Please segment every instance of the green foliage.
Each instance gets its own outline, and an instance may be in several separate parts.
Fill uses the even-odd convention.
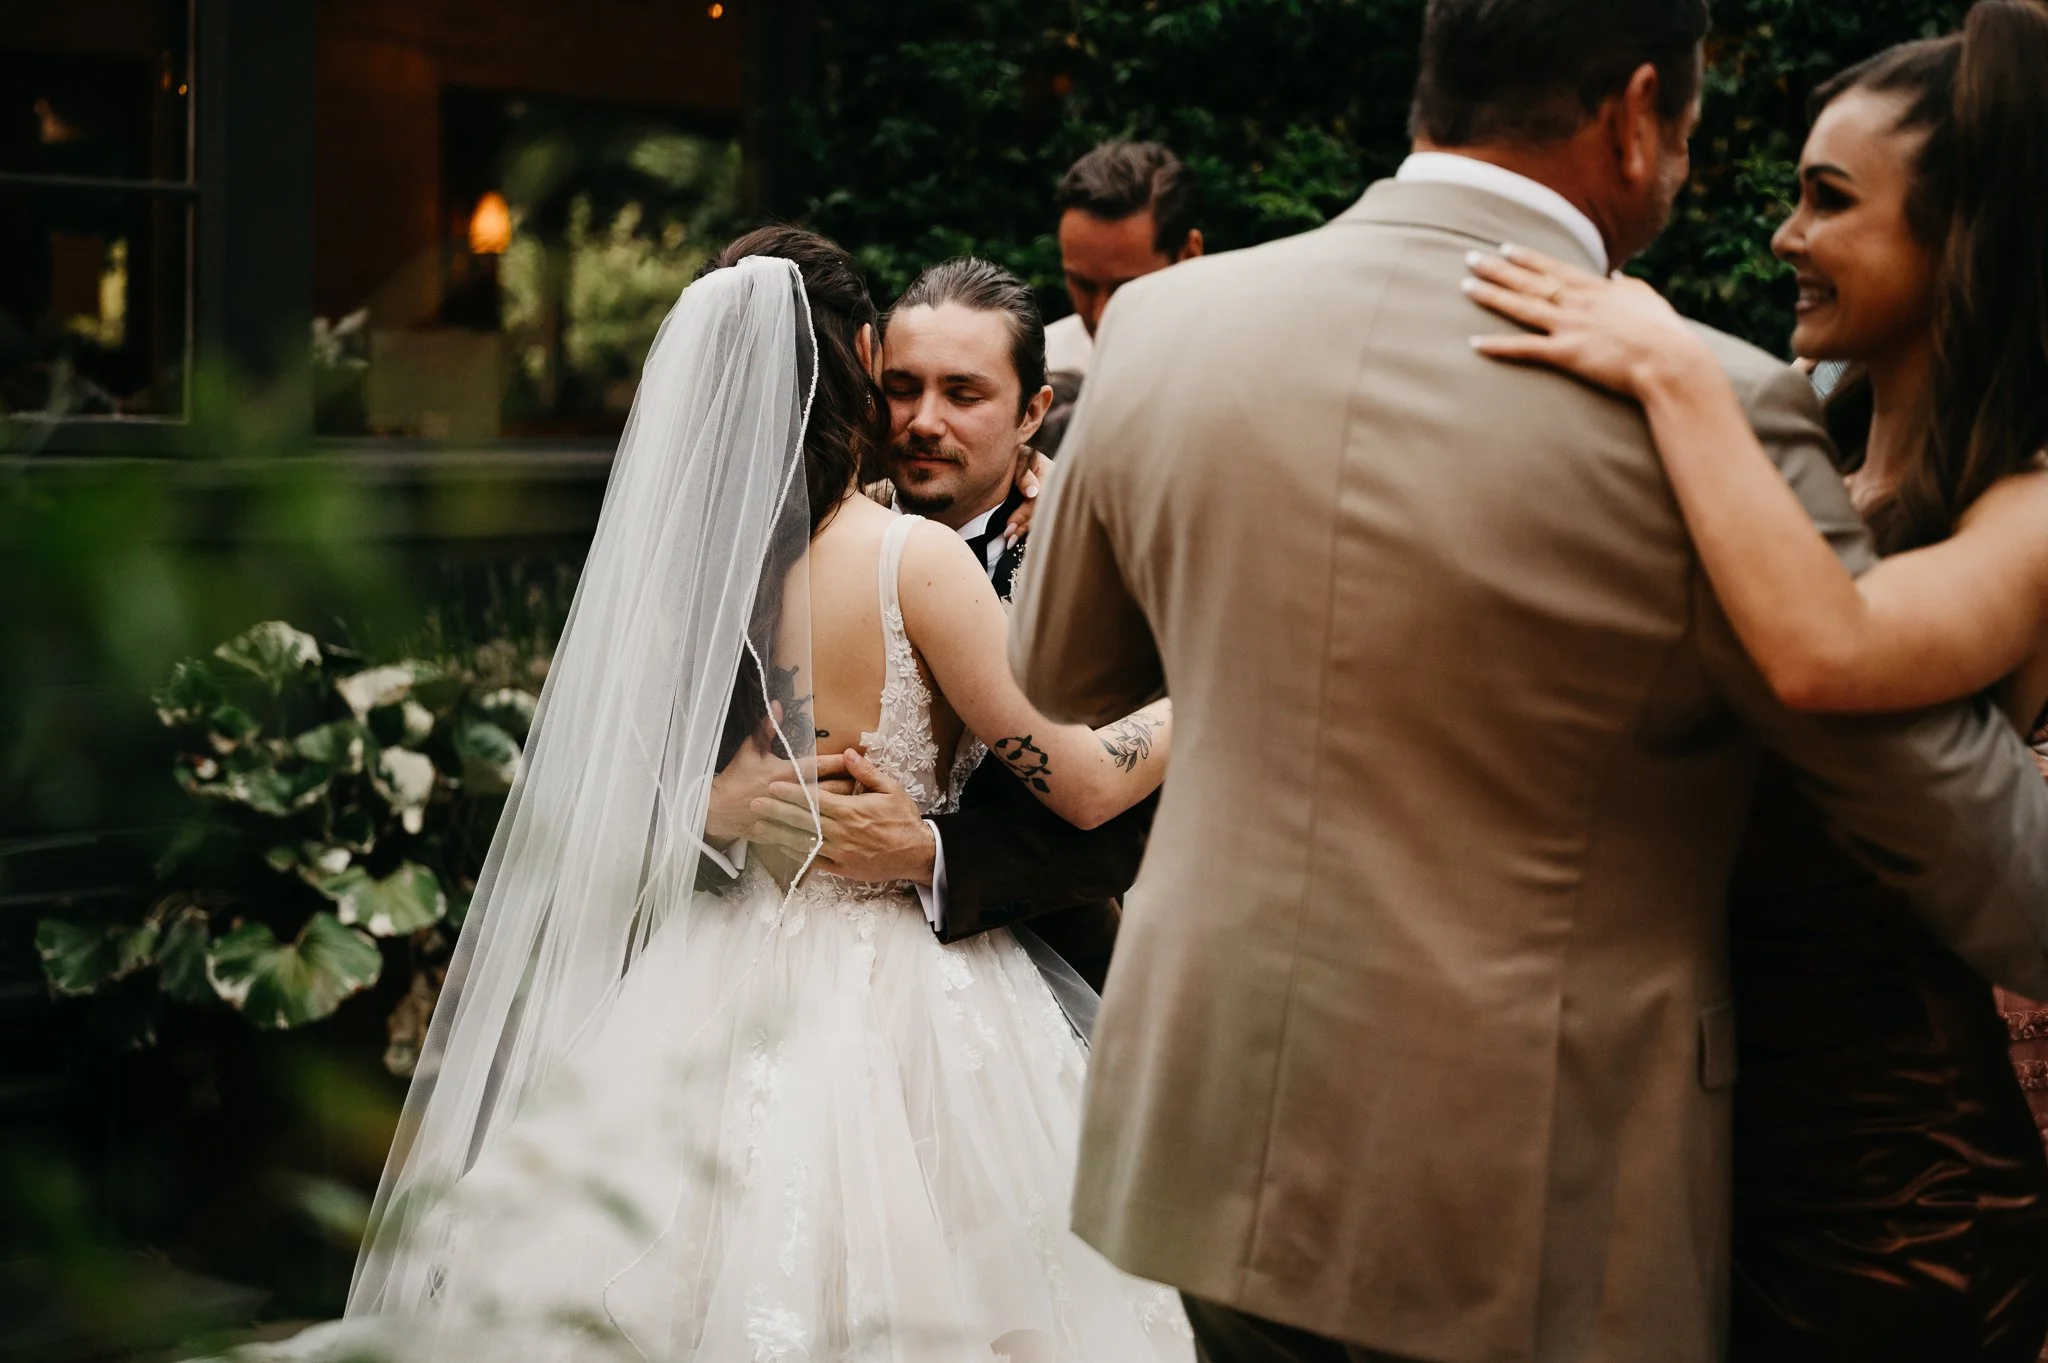
[[[897,5],[824,7],[819,23],[820,71],[816,95],[793,110],[798,176],[810,223],[856,249],[879,295],[894,296],[923,265],[970,250],[1000,260],[1040,287],[1046,304],[1064,312],[1049,195],[1067,164],[1102,139],[1133,135],[1164,139],[1186,158],[1204,193],[1206,233],[1217,246],[1243,245],[1311,227],[1355,198],[1366,180],[1396,165],[1401,147],[1372,133],[1403,125],[1420,1],[1368,4],[1353,0],[1224,0],[1140,5],[1104,0],[1052,5],[911,0]]]
[[[1065,166],[1099,140],[1122,135],[1166,141],[1187,160],[1204,193],[1204,228],[1214,248],[1241,247],[1313,227],[1347,205],[1402,158],[1424,0],[1076,0],[1050,5],[1024,0],[903,0],[903,4],[820,7],[816,91],[792,109],[795,186],[808,223],[856,250],[879,297],[893,297],[923,265],[968,251],[1003,262],[1037,286],[1049,317],[1069,311],[1061,286],[1050,194]],[[1779,350],[1790,325],[1787,273],[1769,252],[1769,236],[1790,201],[1808,94],[1822,78],[1892,43],[1953,28],[1965,6],[1928,0],[1874,0],[1862,6],[1820,5],[1804,0],[1721,0],[1695,178],[1669,234],[1638,266],[1693,316]]]
[[[66,995],[100,994],[151,977],[158,997],[183,1004],[225,1004],[265,1030],[317,1022],[378,982],[389,964],[409,969],[413,981],[392,1020],[394,1063],[409,1062],[505,795],[523,767],[522,745],[546,668],[546,653],[501,639],[430,661],[415,658],[378,666],[275,620],[253,627],[200,659],[180,660],[154,698],[158,718],[181,739],[173,775],[199,809],[157,867],[167,892],[139,924],[50,918],[40,924],[36,943],[53,990]]]
[[[247,922],[219,936],[208,953],[208,976],[216,993],[260,1029],[281,1030],[327,1017],[348,997],[374,984],[381,973],[384,958],[368,935],[344,925],[334,914],[319,912],[311,915],[293,942],[281,945],[268,924]]]

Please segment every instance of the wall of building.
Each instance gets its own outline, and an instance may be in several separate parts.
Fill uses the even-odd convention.
[[[378,326],[407,326],[432,316],[440,305],[437,257],[442,234],[440,94],[448,86],[553,95],[738,118],[743,112],[743,33],[750,5],[734,0],[719,20],[695,0],[421,0],[321,0],[318,6],[314,148],[316,166],[314,311],[335,317],[368,303]]]

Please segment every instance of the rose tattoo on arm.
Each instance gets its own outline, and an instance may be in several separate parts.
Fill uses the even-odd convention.
[[[1120,769],[1128,773],[1135,771],[1139,763],[1151,755],[1155,731],[1163,725],[1163,721],[1141,716],[1131,716],[1112,725],[1105,736],[1098,736],[1103,748]]]
[[[1048,779],[1050,768],[1049,755],[1035,743],[1032,735],[1005,737],[993,745],[992,751],[1010,768],[1021,782],[1041,793],[1049,792]]]

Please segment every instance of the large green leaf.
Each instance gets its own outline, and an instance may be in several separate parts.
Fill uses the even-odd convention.
[[[164,725],[175,727],[202,723],[224,700],[224,694],[218,681],[203,662],[189,659],[177,663],[168,682],[153,697],[157,715]]]
[[[248,923],[216,939],[207,954],[206,973],[215,993],[260,1028],[274,1030],[294,1027],[330,1016],[343,1000],[374,985],[381,971],[382,957],[374,941],[360,930],[343,925],[333,914],[323,911],[313,915],[292,943],[280,944],[268,925]]]
[[[376,880],[362,866],[352,867],[320,883],[318,888],[335,902],[337,918],[344,924],[363,927],[376,937],[405,936],[441,920],[448,911],[448,900],[433,870],[408,861],[383,880]]]
[[[255,675],[275,693],[321,663],[321,654],[317,640],[281,621],[268,621],[257,625],[215,649],[213,656]]]
[[[187,788],[200,797],[234,802],[266,815],[283,818],[318,803],[331,783],[332,775],[326,768],[313,764],[300,764],[289,770],[267,765],[251,765],[242,770],[228,772],[218,780],[189,782]]]
[[[35,942],[47,979],[58,994],[74,996],[90,994],[109,983],[125,977],[153,962],[162,930],[154,921],[127,925],[84,924],[64,919],[44,919],[38,923]]]
[[[210,920],[205,910],[189,903],[179,908],[168,904],[159,907],[156,917],[163,926],[163,934],[157,952],[159,986],[165,995],[180,1002],[194,1004],[211,1000],[215,996],[207,975],[207,951],[210,939]]]
[[[476,703],[476,708],[481,717],[503,729],[523,744],[529,734],[538,703],[537,698],[528,692],[514,688],[504,688],[482,696]]]
[[[359,721],[366,719],[373,710],[402,703],[412,696],[415,686],[432,681],[440,674],[430,663],[410,660],[399,663],[367,669],[342,678],[335,683],[335,689]]]
[[[458,725],[453,736],[453,747],[462,761],[464,785],[472,792],[490,794],[507,792],[520,775],[523,763],[520,745],[502,728],[488,722],[472,720]]]
[[[370,710],[364,722],[367,729],[377,742],[386,746],[418,747],[432,734],[435,724],[433,712],[415,700],[408,698],[393,703],[377,706]]]
[[[258,720],[241,707],[230,704],[222,704],[207,717],[207,737],[210,747],[224,756],[259,736],[261,726]]]
[[[363,727],[354,720],[339,720],[306,731],[293,740],[293,746],[298,755],[337,774],[355,774],[363,769],[365,745]]]
[[[422,754],[399,748],[381,749],[371,767],[372,785],[400,817],[402,825],[408,833],[419,833],[424,826],[424,813],[437,781],[437,772],[431,759]]]

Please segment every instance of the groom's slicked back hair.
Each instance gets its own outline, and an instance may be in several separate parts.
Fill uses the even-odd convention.
[[[1004,318],[1011,339],[1011,356],[1020,383],[1019,418],[1046,383],[1045,338],[1042,315],[1030,287],[1009,271],[987,260],[971,256],[953,258],[925,270],[909,285],[890,310],[890,317],[912,308],[957,304],[973,311],[997,313]]]
[[[1701,46],[1710,28],[1708,0],[1430,0],[1426,10],[1420,76],[1411,115],[1411,134],[1437,145],[1454,148],[1498,143],[1540,145],[1571,138],[1608,99],[1622,93],[1640,66],[1653,65],[1660,76],[1660,112],[1668,121],[1680,119],[1699,97]]]

